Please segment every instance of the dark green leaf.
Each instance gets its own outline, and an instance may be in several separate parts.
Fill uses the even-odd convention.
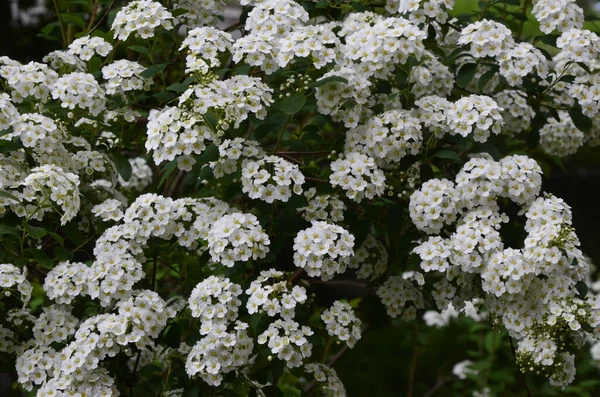
[[[587,294],[589,289],[586,283],[582,281],[580,281],[576,283],[575,287],[579,295],[580,300],[585,298]]]
[[[21,236],[21,233],[14,228],[7,225],[1,224],[0,225],[0,235],[13,235],[19,237]]]
[[[186,387],[183,393],[183,397],[196,397],[200,396],[200,386],[197,384],[191,384]]]
[[[439,158],[448,159],[459,161],[460,161],[460,157],[459,156],[456,152],[449,150],[440,150],[435,153],[432,155]]]
[[[10,199],[17,202],[21,202],[20,201],[18,198],[11,194],[5,191],[0,189],[0,197],[2,197]]]
[[[25,225],[25,230],[29,236],[30,236],[35,239],[39,239],[43,237],[47,234],[47,232],[44,228],[32,226],[28,224]]]
[[[132,168],[131,164],[127,158],[118,152],[111,152],[109,156],[115,165],[116,169],[124,180],[127,181],[131,178],[132,172]]]
[[[150,78],[164,71],[168,63],[162,63],[160,64],[152,65],[142,72],[140,74],[141,77],[146,78]]]
[[[473,63],[467,63],[460,68],[457,74],[456,79],[457,86],[464,88],[471,82],[475,74],[477,69],[477,65]]]
[[[486,72],[479,78],[478,85],[478,87],[479,91],[483,91],[485,87],[491,79],[496,73],[496,70],[490,70]]]
[[[182,92],[186,90],[194,80],[194,78],[193,77],[189,77],[181,83],[176,83],[168,86],[166,90],[177,92]]]
[[[306,96],[299,94],[295,94],[293,95],[287,96],[277,102],[273,105],[275,108],[280,110],[289,115],[296,114],[302,107],[306,102]]]
[[[339,76],[329,76],[324,78],[323,78],[311,83],[311,87],[315,87],[314,88],[323,86],[330,83],[337,82],[348,84],[348,80],[346,78]]]
[[[165,181],[177,168],[177,162],[176,160],[172,160],[164,166],[162,170],[163,174],[159,182],[158,188],[160,188]]]
[[[172,323],[174,324],[171,324],[166,334],[165,333],[165,338],[166,346],[176,349],[180,347],[181,341],[181,331],[178,324],[176,323]]]
[[[59,235],[53,232],[48,232],[50,231],[46,232],[57,241],[60,245],[64,245],[64,239]]]
[[[592,130],[593,124],[591,119],[582,113],[581,109],[578,105],[569,110],[569,114],[574,124],[577,128],[583,132],[587,133]]]
[[[60,261],[68,261],[72,260],[73,256],[73,255],[72,251],[61,245],[54,248],[53,252],[56,259]]]
[[[40,249],[29,248],[24,251],[27,253],[29,257],[33,259],[41,266],[46,268],[50,268],[52,265],[52,261],[48,255],[43,251]]]
[[[137,46],[136,45],[127,47],[129,49],[136,52],[141,53],[149,57],[151,56],[150,52],[147,48],[142,46]]]

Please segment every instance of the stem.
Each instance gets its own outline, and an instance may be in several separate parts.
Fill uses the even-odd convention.
[[[157,255],[155,255],[153,259],[153,268],[151,284],[151,290],[154,291],[155,291],[156,278],[157,268]]]
[[[139,350],[137,354],[137,355],[133,371],[132,376],[133,379],[134,378],[137,371],[137,367],[138,367],[141,355],[141,350]],[[130,397],[133,396],[133,388],[135,383],[132,379],[130,387],[129,394]]]
[[[90,34],[98,28],[106,18],[114,5],[116,1],[117,0],[112,0],[106,11],[96,24],[88,33],[88,35]]]
[[[532,395],[527,383],[524,373],[519,369],[517,364],[518,379],[519,378],[520,379],[527,393],[527,397],[532,397]],[[512,352],[513,356],[516,362],[516,352],[513,343],[512,339],[509,335],[509,339]]]
[[[92,12],[89,23],[86,29],[86,32],[89,32],[93,25],[93,23],[96,17],[99,4],[99,0],[94,0],[94,3],[93,7]]]
[[[271,153],[275,153],[278,147],[281,142],[282,138],[291,119],[291,116],[288,116],[286,120],[278,137],[278,139]]]
[[[53,3],[57,17],[58,19],[61,32],[61,36],[63,45],[63,47],[66,47],[66,38],[63,24],[59,9],[58,7],[57,0],[53,0]]]
[[[414,389],[415,376],[417,360],[419,353],[418,349],[413,349],[413,351],[410,368],[409,371],[409,377],[406,395],[406,397],[413,397]]]

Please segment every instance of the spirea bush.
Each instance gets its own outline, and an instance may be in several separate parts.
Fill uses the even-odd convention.
[[[596,382],[571,386],[586,346],[600,340],[600,299],[590,260],[581,252],[569,204],[542,189],[542,176],[583,147],[598,145],[600,133],[600,36],[584,27],[584,12],[573,0],[491,0],[464,14],[455,10],[453,0],[391,0],[375,3],[359,0],[242,0],[240,20],[226,27],[223,1],[152,1],[64,0],[56,5],[57,18],[39,34],[63,47],[29,64],[0,56],[0,351],[5,371],[15,373],[15,386],[35,396],[241,396],[362,395],[346,387],[334,367],[373,332],[387,324],[409,332],[416,353],[395,358],[409,373],[407,384],[398,384],[397,395],[430,395],[443,388],[445,395],[527,395],[535,384],[548,395],[589,390]],[[415,374],[418,356],[443,351],[434,342],[438,327],[462,327],[455,341],[460,352],[439,365],[439,377],[429,386]],[[600,345],[594,344],[583,374],[600,360]],[[387,338],[388,349],[404,342]]]

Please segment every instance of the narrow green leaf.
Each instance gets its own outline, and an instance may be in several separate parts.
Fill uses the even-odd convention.
[[[477,65],[473,63],[467,63],[462,66],[459,70],[456,77],[456,82],[458,87],[465,88],[471,82],[475,74],[477,69]]]
[[[314,88],[323,86],[330,83],[337,82],[344,83],[348,84],[348,80],[346,78],[339,76],[330,76],[323,78],[316,81],[310,84],[310,86]]]
[[[172,323],[174,324],[171,324],[168,330],[165,335],[165,341],[166,346],[176,349],[180,347],[181,341],[181,331],[177,323]]]
[[[194,79],[193,77],[189,77],[181,83],[177,83],[169,85],[166,90],[177,92],[182,92],[186,90],[193,83]]]
[[[162,63],[160,64],[152,65],[142,72],[140,74],[141,77],[146,78],[151,78],[156,75],[164,71],[168,63]]]
[[[18,198],[11,194],[5,191],[0,189],[0,197],[2,197],[10,199],[17,202],[21,202],[20,201]]]
[[[580,281],[576,283],[575,287],[579,295],[580,300],[581,299],[584,299],[586,296],[589,290],[589,289],[586,283],[582,281]]]
[[[460,161],[460,157],[459,156],[456,152],[449,150],[440,150],[433,154],[434,158],[435,157],[446,159],[452,159],[450,160]]]
[[[490,70],[486,72],[479,78],[478,85],[478,90],[482,92],[488,83],[496,73],[496,70]]]
[[[73,256],[73,255],[72,251],[61,245],[54,248],[53,252],[56,259],[60,261],[68,261],[72,260]]]
[[[581,109],[578,105],[569,110],[569,114],[575,126],[580,130],[585,133],[590,132],[593,126],[592,120],[587,116],[583,114]]]
[[[19,237],[21,236],[21,233],[14,228],[7,225],[1,224],[0,225],[0,235],[13,235]]]
[[[41,266],[46,268],[50,268],[52,265],[52,261],[48,255],[43,251],[39,249],[29,248],[24,251],[28,254],[29,257],[33,259]]]
[[[149,57],[151,56],[150,52],[146,47],[133,45],[133,46],[126,47],[129,49],[136,52],[141,53]]]

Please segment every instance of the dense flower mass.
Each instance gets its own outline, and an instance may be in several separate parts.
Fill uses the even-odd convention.
[[[96,1],[66,0],[55,3],[57,18],[39,36],[58,40],[61,48],[26,64],[0,55],[0,358],[15,375],[15,386],[37,397],[249,395],[346,396],[345,381],[352,394],[384,394],[388,371],[407,368],[408,395],[521,395],[525,383],[534,381],[540,395],[557,395],[549,388],[574,383],[577,364],[583,378],[598,375],[582,364],[578,351],[589,342],[594,366],[600,367],[600,286],[593,278],[596,272],[574,228],[577,214],[565,201],[543,190],[542,175],[558,166],[568,169],[600,141],[600,37],[574,0],[480,2],[481,9],[464,15],[452,0],[387,0],[383,3],[276,0],[242,0],[239,16],[221,0],[132,1],[109,5]],[[431,371],[426,360],[445,351],[450,355]],[[594,393],[585,380],[571,389],[582,396]],[[378,360],[389,349],[390,360]]]

